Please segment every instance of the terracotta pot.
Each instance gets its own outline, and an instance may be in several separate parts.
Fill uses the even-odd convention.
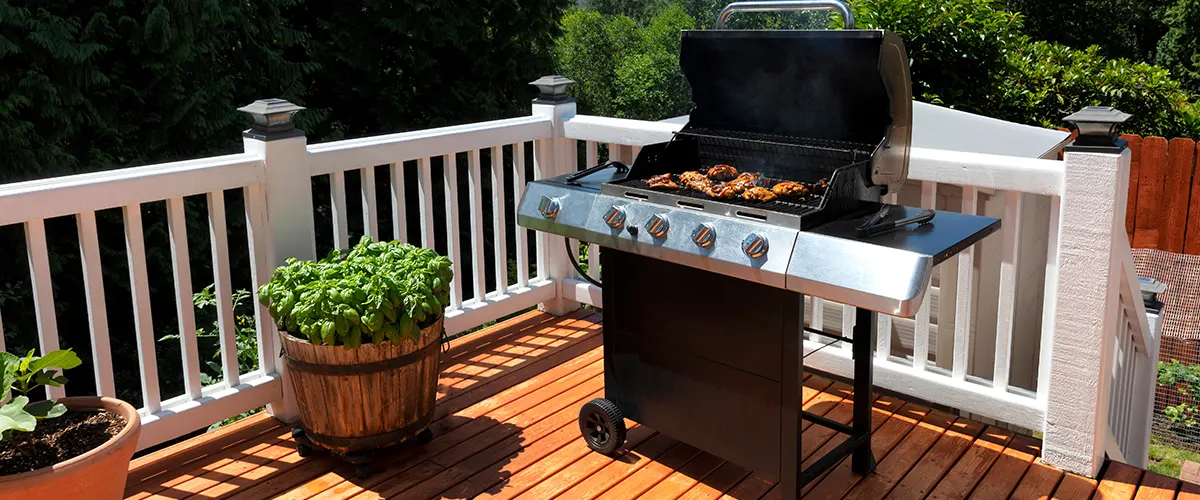
[[[131,405],[115,398],[87,397],[69,397],[58,400],[70,410],[103,409],[123,416],[126,421],[125,427],[116,435],[100,446],[77,457],[48,467],[24,473],[0,477],[0,500],[53,499],[68,499],[83,498],[101,500],[122,498],[131,458],[136,449],[141,427],[140,416]]]

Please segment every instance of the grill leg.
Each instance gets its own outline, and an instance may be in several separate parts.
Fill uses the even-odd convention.
[[[854,473],[865,474],[874,470],[875,462],[872,452],[870,439],[873,397],[872,393],[873,373],[873,348],[875,344],[876,324],[876,314],[872,311],[857,307],[853,337],[852,350],[854,361],[854,388],[853,427],[855,434],[867,436],[853,453],[852,460],[852,469]]]

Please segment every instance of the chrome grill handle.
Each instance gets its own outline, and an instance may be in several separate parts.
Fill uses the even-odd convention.
[[[811,10],[829,10],[836,11],[843,19],[844,29],[855,29],[855,17],[849,6],[845,2],[838,0],[794,0],[776,1],[747,1],[728,4],[718,15],[715,28],[723,30],[728,19],[734,12],[773,12]]]

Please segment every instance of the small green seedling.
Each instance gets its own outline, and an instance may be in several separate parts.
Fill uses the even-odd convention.
[[[0,442],[14,431],[29,432],[35,430],[38,420],[58,417],[66,412],[66,407],[55,400],[47,400],[30,403],[28,393],[44,386],[60,387],[68,381],[61,371],[79,366],[82,362],[75,353],[68,349],[54,351],[45,356],[35,356],[33,349],[24,357],[5,352],[0,352]],[[13,390],[21,395],[8,400]]]

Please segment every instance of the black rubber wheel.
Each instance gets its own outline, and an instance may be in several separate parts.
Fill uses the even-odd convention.
[[[433,432],[430,428],[426,428],[420,432],[417,436],[418,441],[423,444],[428,444],[433,440],[434,436]]]
[[[314,451],[312,447],[304,443],[297,442],[296,447],[297,454],[302,458],[312,455]]]
[[[372,473],[372,466],[368,463],[364,463],[355,465],[355,474],[358,479],[365,479],[369,477]]]
[[[583,405],[579,415],[579,424],[582,436],[589,447],[593,450],[606,455],[610,455],[616,452],[624,444],[627,432],[622,413],[614,403],[606,399],[598,398]]]

